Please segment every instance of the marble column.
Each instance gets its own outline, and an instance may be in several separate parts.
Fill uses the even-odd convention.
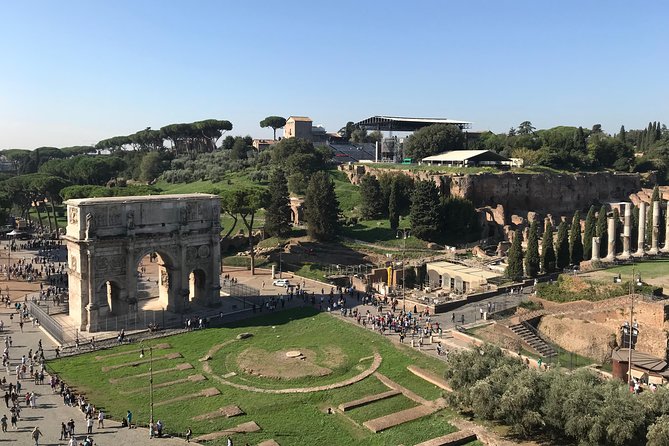
[[[651,248],[648,252],[648,254],[655,255],[659,253],[659,232],[660,210],[660,201],[653,201],[653,216],[652,225],[651,244]]]
[[[615,227],[615,221],[614,217],[608,217],[607,221],[608,225],[608,229],[607,233],[608,237],[607,254],[606,258],[602,260],[609,261],[613,261],[615,258],[615,244],[616,240]]]
[[[593,237],[592,240],[592,254],[591,261],[599,261],[600,259],[600,254],[599,256],[600,250],[600,237]]]
[[[639,204],[639,215],[638,238],[638,246],[637,250],[634,254],[635,257],[642,257],[645,253],[644,249],[645,239],[646,217],[646,203],[642,201]]]
[[[631,255],[631,203],[625,203],[624,219],[623,240],[623,252],[619,257],[622,259],[628,259]]]

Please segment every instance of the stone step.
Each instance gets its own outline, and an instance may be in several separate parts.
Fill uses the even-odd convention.
[[[343,412],[369,404],[373,402],[379,401],[385,399],[401,394],[400,390],[390,390],[385,392],[369,396],[355,400],[343,403],[338,406],[339,410]]]
[[[377,433],[392,427],[411,421],[418,419],[431,414],[437,410],[431,407],[421,405],[377,418],[364,422],[363,425],[373,432]]]
[[[473,432],[468,430],[464,430],[434,438],[417,444],[414,446],[457,446],[464,445],[473,441],[477,440],[477,435]]]

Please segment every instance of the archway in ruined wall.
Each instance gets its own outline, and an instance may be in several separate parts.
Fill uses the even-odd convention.
[[[201,269],[195,269],[190,273],[189,278],[189,301],[201,299],[201,297],[206,291],[206,273]]]
[[[210,306],[219,304],[220,294],[220,202],[218,196],[203,194],[81,199],[68,201],[68,224],[65,239],[67,243],[70,291],[69,307],[70,317],[80,330],[97,331],[105,327],[105,318],[129,315],[142,309],[146,299],[150,300],[150,309],[161,309],[175,313],[185,312],[193,304]],[[153,258],[157,261],[149,266],[143,262],[147,258]],[[148,271],[147,266],[152,268],[151,276],[147,278]]]
[[[136,286],[137,305],[139,310],[153,310],[165,308],[169,305],[169,295],[170,275],[169,271],[174,270],[174,259],[164,251],[160,249],[156,251],[149,249],[147,253],[142,256],[141,250],[138,256],[136,270]]]

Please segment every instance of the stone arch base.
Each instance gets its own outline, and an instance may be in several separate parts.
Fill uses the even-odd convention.
[[[96,332],[106,318],[126,315],[137,311],[137,266],[145,255],[155,252],[159,254],[159,299],[164,309],[171,312],[184,312],[191,301],[209,306],[218,304],[220,296],[220,202],[218,196],[203,194],[103,198],[68,200],[68,224],[65,238],[68,250],[70,298],[69,303],[70,317],[81,330]]]

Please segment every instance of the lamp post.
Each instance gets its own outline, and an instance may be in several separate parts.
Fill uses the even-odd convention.
[[[279,268],[279,278],[282,278],[282,256],[283,248],[280,243],[276,246],[279,250],[279,257],[280,261]]]
[[[150,395],[150,423],[153,423],[154,419],[154,412],[153,389],[153,356],[152,347],[148,345],[149,353],[149,366],[150,364],[149,373],[149,381],[150,387],[149,385]],[[143,358],[145,355],[144,351],[144,347],[142,346],[140,354],[140,358]]]
[[[402,286],[403,308],[403,312],[406,313],[405,275],[406,273],[405,265],[406,255],[406,240],[410,235],[410,229],[404,228],[406,229],[398,229],[396,236],[398,239],[401,235],[403,240],[402,261]]]
[[[633,319],[634,309],[635,283],[640,286],[642,285],[641,278],[639,274],[638,278],[635,273],[635,269],[633,267],[632,274],[632,280],[630,283],[630,293],[631,305],[629,326],[628,331],[629,335],[628,352],[628,386],[631,386],[632,382],[632,377],[631,373],[632,369],[632,350],[633,332],[636,331],[638,336],[638,328],[636,322],[635,324]]]

